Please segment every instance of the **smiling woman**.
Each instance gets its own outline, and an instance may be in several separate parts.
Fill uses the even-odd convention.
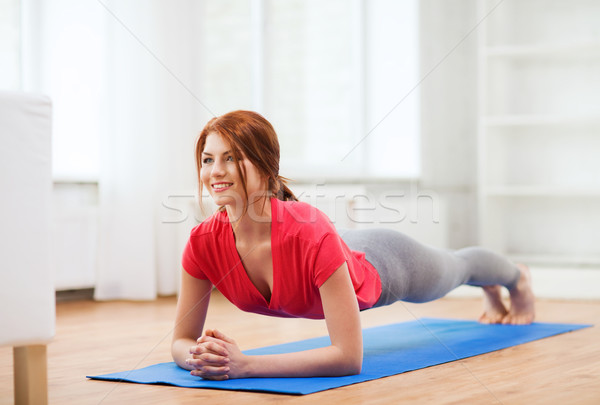
[[[326,216],[313,206],[296,200],[279,175],[279,145],[274,129],[264,117],[251,111],[235,111],[210,120],[201,133],[195,147],[199,187],[206,187],[220,209],[192,230],[182,258],[182,280],[172,344],[172,355],[177,364],[199,377],[218,380],[246,377],[340,376],[359,373],[362,365],[362,338],[359,311],[399,301],[424,302],[439,298],[461,284],[483,286],[485,310],[480,320],[485,323],[530,323],[534,316],[534,301],[528,267],[516,265],[489,251],[475,247],[450,252],[427,247],[397,232],[383,229],[369,229],[338,232]],[[259,356],[243,355],[234,340],[218,331],[204,328],[211,289],[213,285],[230,301],[244,311],[273,316],[325,319],[331,342],[330,346],[301,352]],[[500,285],[509,289],[512,304],[508,312],[500,298]]]
[[[263,183],[263,178],[258,171],[239,151],[235,153],[238,158],[234,158],[233,152],[221,136],[216,133],[212,133],[207,136],[202,155],[202,164],[200,172],[201,183],[207,188],[215,203],[219,206],[230,206],[234,211],[239,204],[245,212],[247,208],[245,201],[251,202],[256,198],[260,198],[264,195],[265,187]],[[240,196],[244,196],[244,201],[237,201]],[[243,173],[243,177],[239,173]]]
[[[293,193],[286,185],[287,180],[279,174],[279,142],[275,131],[271,124],[259,114],[248,111],[235,111],[220,117],[211,119],[201,133],[196,144],[196,159],[200,199],[202,195],[202,187],[206,187],[216,204],[221,207],[237,202],[236,208],[240,209],[235,218],[239,218],[247,211],[249,206],[262,199],[270,192],[283,200],[295,200]],[[255,136],[259,132],[262,136]]]

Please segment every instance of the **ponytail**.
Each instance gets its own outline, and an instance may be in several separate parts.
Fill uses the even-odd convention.
[[[298,201],[297,198],[287,185],[289,179],[279,175],[278,174],[276,180],[278,184],[276,198],[282,201]]]

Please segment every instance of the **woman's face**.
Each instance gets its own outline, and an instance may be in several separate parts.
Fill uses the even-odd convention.
[[[217,133],[212,132],[207,137],[201,159],[202,164],[200,175],[202,183],[218,206],[242,207],[246,204],[244,191],[231,146]],[[244,171],[249,201],[251,202],[265,195],[265,180],[255,166],[239,151],[240,161],[240,168]]]

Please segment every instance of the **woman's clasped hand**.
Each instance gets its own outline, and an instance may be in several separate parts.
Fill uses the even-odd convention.
[[[244,377],[243,369],[245,356],[239,349],[235,341],[217,330],[206,330],[204,334],[197,340],[197,345],[190,348],[190,353],[192,357],[187,359],[186,363],[194,368],[190,374],[209,380],[224,380],[232,378],[240,378]]]

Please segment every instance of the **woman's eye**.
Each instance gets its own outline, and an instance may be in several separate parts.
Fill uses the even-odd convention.
[[[232,163],[234,161],[234,157],[232,156],[228,156],[227,159],[227,161],[231,161]]]
[[[213,159],[211,158],[204,158],[202,161],[203,164],[209,164],[213,162]]]

